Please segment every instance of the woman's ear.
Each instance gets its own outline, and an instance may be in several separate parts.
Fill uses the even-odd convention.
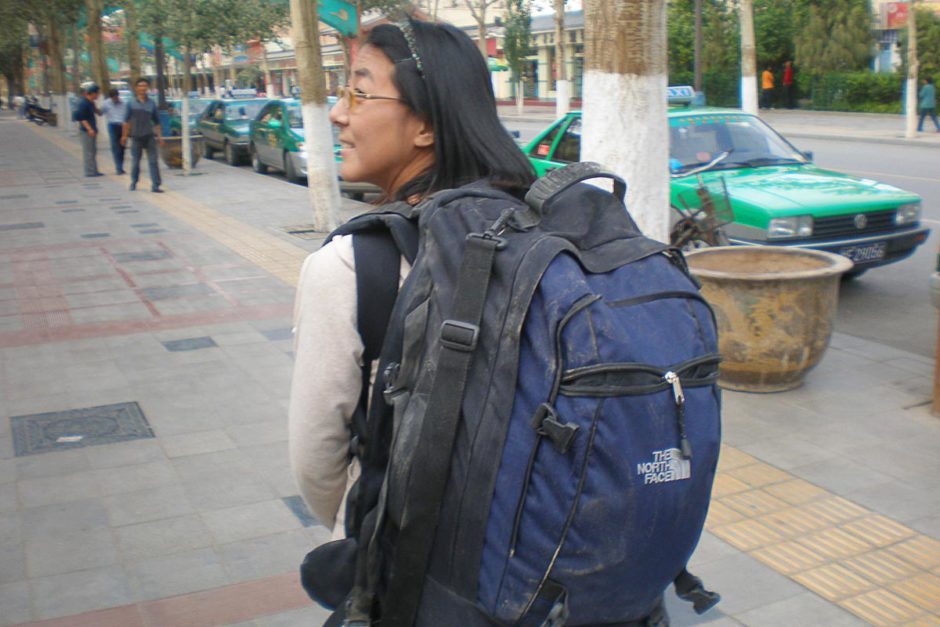
[[[434,145],[434,132],[429,122],[422,120],[417,130],[414,141],[417,148],[427,148]]]

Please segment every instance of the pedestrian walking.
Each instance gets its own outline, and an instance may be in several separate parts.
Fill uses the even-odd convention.
[[[124,165],[125,148],[121,143],[124,122],[127,118],[127,104],[121,100],[117,89],[110,89],[109,97],[102,106],[102,110],[107,120],[111,151],[115,166],[116,174],[121,175],[125,174]]]
[[[785,62],[782,84],[784,89],[785,107],[792,110],[795,106],[795,100],[794,71],[791,60]]]
[[[74,114],[73,118],[79,125],[79,133],[82,149],[84,173],[85,177],[95,177],[103,175],[98,171],[96,158],[97,154],[97,116],[102,112],[94,105],[101,88],[93,84],[86,88]]]
[[[148,96],[150,81],[145,78],[139,78],[135,84],[135,97],[128,105],[121,141],[121,145],[125,147],[128,138],[132,138],[131,156],[132,160],[130,190],[135,191],[140,175],[140,162],[143,153],[146,149],[152,192],[162,194],[157,145],[163,143],[157,106]]]
[[[773,103],[774,85],[774,76],[769,66],[762,72],[761,79],[761,107],[765,109],[769,109]]]
[[[936,109],[936,89],[933,78],[925,78],[924,83],[919,92],[919,100],[918,105],[920,114],[917,132],[923,131],[923,125],[926,117],[930,116],[938,133],[940,130],[940,123],[938,120]]]

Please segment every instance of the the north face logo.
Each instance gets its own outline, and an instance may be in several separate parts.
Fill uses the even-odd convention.
[[[652,452],[652,461],[637,464],[637,475],[642,477],[645,485],[689,479],[691,475],[691,465],[689,460],[683,458],[679,449],[672,448]]]

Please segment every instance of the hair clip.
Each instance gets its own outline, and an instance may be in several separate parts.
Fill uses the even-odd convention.
[[[413,60],[415,61],[418,73],[423,79],[425,76],[422,62],[417,50],[417,46],[414,31],[410,21],[407,18],[395,23],[395,25],[402,33],[406,41]]]

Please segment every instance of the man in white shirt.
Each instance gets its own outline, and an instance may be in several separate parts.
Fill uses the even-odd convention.
[[[118,90],[112,88],[109,92],[109,97],[101,108],[106,117],[109,133],[111,150],[117,174],[121,175],[126,173],[123,166],[124,160],[125,148],[121,143],[124,122],[127,116],[127,104],[120,99]]]

